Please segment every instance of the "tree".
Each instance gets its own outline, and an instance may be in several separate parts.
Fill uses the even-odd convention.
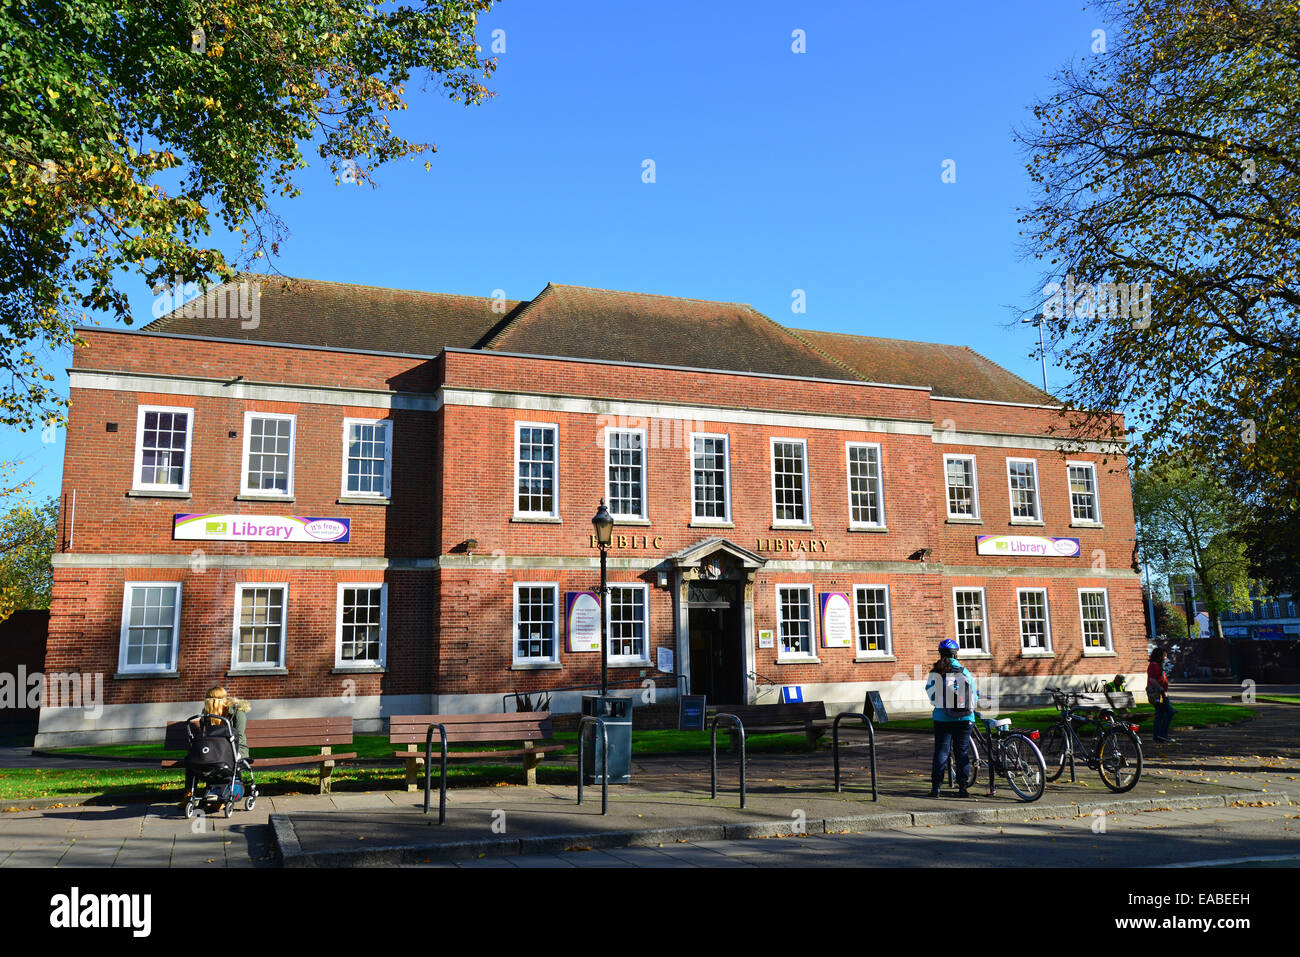
[[[1073,379],[1061,397],[1078,428],[1117,431],[1099,410],[1124,409],[1135,434],[1129,455],[1136,465],[1178,447],[1203,469],[1238,473],[1241,493],[1257,503],[1279,495],[1300,459],[1300,156],[1300,5],[1288,0],[1105,0],[1097,5],[1120,27],[1106,51],[1061,73],[1053,93],[1033,106],[1036,126],[1019,133],[1039,196],[1022,214],[1028,252],[1046,266],[1043,311],[1055,355]]]
[[[5,619],[17,609],[49,608],[52,586],[51,559],[57,544],[58,508],[56,500],[52,498],[40,506],[18,505],[0,519],[0,620]]]
[[[406,85],[414,75],[433,77],[451,99],[475,105],[491,94],[482,84],[496,64],[480,58],[474,35],[477,17],[493,0],[449,0],[402,6],[345,0],[145,0],[124,4],[103,0],[4,0],[0,5],[0,374],[0,424],[28,428],[56,414],[62,406],[38,353],[70,345],[81,310],[102,310],[130,324],[121,273],[134,273],[156,289],[178,276],[187,284],[232,279],[237,265],[275,255],[284,229],[270,204],[272,195],[297,196],[293,175],[307,165],[301,150],[308,142],[338,176],[368,183],[376,165],[434,149],[395,133],[390,119],[406,107]],[[243,239],[239,255],[206,245],[214,223]]]
[[[1170,458],[1137,472],[1133,484],[1134,510],[1140,546],[1151,573],[1166,579],[1171,573],[1190,571],[1195,580],[1197,591],[1208,612],[1216,662],[1225,667],[1227,662],[1221,620],[1224,611],[1248,609],[1251,583],[1240,530],[1247,512],[1229,488],[1214,477],[1178,458]]]

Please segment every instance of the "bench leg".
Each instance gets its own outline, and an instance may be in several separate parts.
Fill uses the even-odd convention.
[[[815,750],[821,737],[825,734],[824,729],[814,728],[808,728],[806,731],[806,742],[809,750]]]
[[[537,777],[536,768],[544,755],[532,753],[523,755],[523,764],[525,775],[525,785],[533,786],[537,784]],[[533,751],[533,745],[531,741],[526,741],[523,746],[526,751]]]
[[[405,782],[407,792],[414,792],[422,790],[422,786],[418,782],[418,763],[415,757],[409,757],[406,761]],[[413,755],[417,753],[415,745],[408,745],[407,750]]]
[[[332,775],[335,764],[332,760],[326,760],[321,762],[319,794],[323,795],[327,795],[331,794]],[[329,755],[332,749],[329,746],[322,748],[322,755]]]

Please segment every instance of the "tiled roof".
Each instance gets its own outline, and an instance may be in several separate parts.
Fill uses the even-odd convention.
[[[256,323],[240,318],[233,304],[222,311],[217,303],[229,286],[224,286],[145,326],[144,331],[434,356],[448,346],[471,348],[487,337],[519,307],[518,301],[401,290],[317,280],[291,279],[276,276],[250,275],[241,279],[261,284]]]
[[[968,347],[807,330],[791,330],[792,334],[846,363],[867,381],[930,387],[935,396],[966,399],[1056,406],[1060,401]]]

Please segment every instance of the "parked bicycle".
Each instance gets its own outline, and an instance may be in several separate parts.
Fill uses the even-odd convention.
[[[1129,791],[1139,782],[1143,766],[1143,753],[1136,725],[1122,723],[1108,707],[1079,707],[1078,695],[1058,688],[1048,688],[1060,713],[1057,723],[1050,728],[1043,739],[1042,751],[1047,767],[1048,780],[1055,781],[1069,764],[1071,771],[1071,781],[1075,780],[1075,765],[1080,762],[1099,772],[1102,781],[1112,792],[1123,793]],[[1092,729],[1090,743],[1085,743],[1078,730]]]
[[[966,787],[971,789],[978,781],[983,769],[988,768],[988,796],[995,794],[995,775],[1003,775],[1012,789],[1023,802],[1034,802],[1043,795],[1047,778],[1046,760],[1035,742],[1040,732],[1012,729],[1010,719],[985,718],[976,711],[970,741],[970,768]],[[948,768],[949,779],[954,780],[956,775],[955,756],[950,752]]]

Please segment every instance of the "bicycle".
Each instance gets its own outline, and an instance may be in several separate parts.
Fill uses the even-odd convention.
[[[977,783],[983,768],[988,768],[988,797],[995,794],[995,775],[1000,774],[1006,778],[1008,784],[1021,800],[1028,803],[1038,800],[1044,793],[1047,775],[1045,758],[1035,743],[1040,732],[1012,729],[1010,719],[985,718],[976,711],[970,741],[970,769],[966,786],[967,791]],[[948,760],[948,774],[950,782],[956,779],[955,756],[950,752]]]
[[[1137,784],[1143,770],[1143,753],[1136,725],[1122,724],[1109,708],[1086,708],[1091,714],[1078,714],[1078,695],[1058,688],[1048,688],[1061,715],[1058,721],[1047,731],[1042,750],[1047,766],[1048,780],[1053,781],[1060,777],[1068,762],[1072,781],[1076,780],[1075,771],[1076,759],[1082,757],[1088,768],[1098,771],[1103,782],[1109,789],[1117,793],[1127,792]],[[1086,745],[1075,727],[1093,724],[1096,729],[1091,746]]]

